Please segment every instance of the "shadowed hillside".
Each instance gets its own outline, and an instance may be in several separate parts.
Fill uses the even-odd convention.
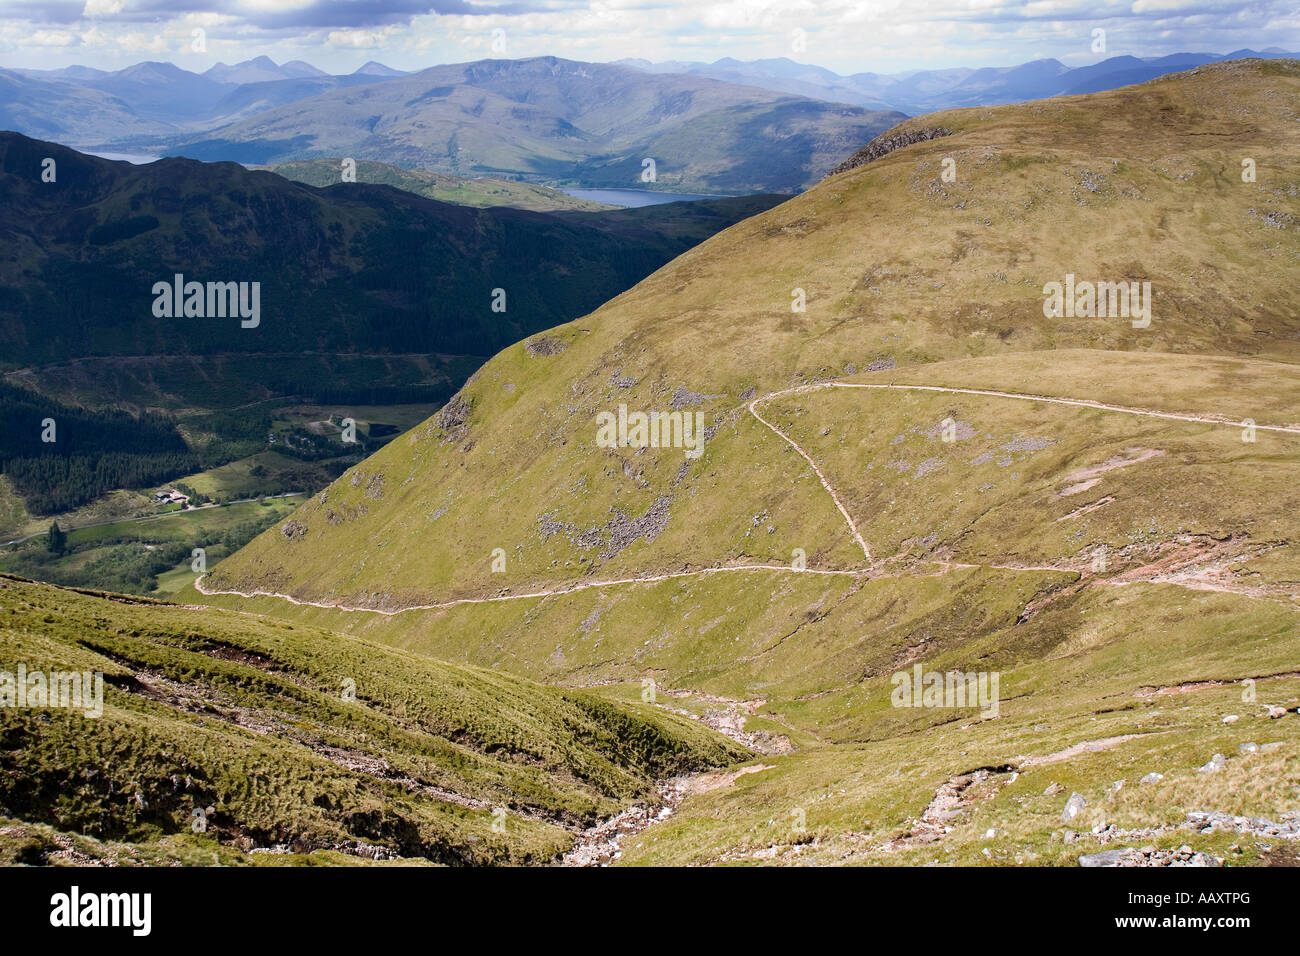
[[[356,164],[356,179],[361,182],[389,185],[435,200],[479,207],[506,206],[541,212],[552,212],[566,210],[599,211],[617,208],[573,197],[557,189],[502,179],[470,178],[420,170],[409,170],[383,163],[363,161]],[[341,181],[341,158],[329,158],[280,163],[266,168],[289,179],[320,187],[335,185]]]
[[[0,174],[8,200],[0,214],[0,227],[14,238],[13,253],[0,267],[0,340],[8,363],[38,364],[91,355],[266,353],[298,351],[487,354],[530,333],[584,313],[637,281],[728,220],[723,201],[694,228],[676,226],[646,241],[625,241],[599,229],[520,210],[483,210],[436,202],[387,187],[351,182],[321,190],[235,165],[170,159],[142,166],[106,161],[12,134],[0,136]],[[154,313],[154,283],[172,281],[176,272],[195,282],[260,282],[261,323],[243,328],[238,318],[161,318]],[[762,200],[735,200],[736,217],[762,207]],[[56,181],[42,181],[45,158],[56,160]]]

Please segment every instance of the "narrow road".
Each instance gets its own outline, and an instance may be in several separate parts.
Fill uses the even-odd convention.
[[[597,588],[658,582],[675,579],[735,572],[773,571],[831,576],[858,577],[868,576],[872,569],[824,569],[798,568],[782,564],[755,564],[710,567],[696,570],[577,583],[563,588],[479,598],[465,598],[432,604],[406,606],[392,610],[302,600],[286,594],[261,590],[250,592],[210,589],[203,585],[202,576],[195,582],[196,590],[207,596],[224,595],[279,598],[293,604],[331,610],[358,611],[393,616],[410,611],[440,610],[470,604],[482,604],[560,596]]]

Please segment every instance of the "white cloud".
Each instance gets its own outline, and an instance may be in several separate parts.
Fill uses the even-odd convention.
[[[340,30],[330,31],[327,37],[327,42],[329,46],[362,49],[387,46],[390,30]]]
[[[135,32],[114,35],[114,40],[121,51],[129,53],[163,53],[169,49],[169,44],[163,36],[156,34],[151,36],[147,34]]]
[[[505,29],[512,58],[551,54],[598,61],[640,56],[651,60],[788,57],[842,72],[890,72],[940,66],[1009,65],[1040,57],[1055,57],[1076,66],[1103,58],[1090,50],[1090,28],[1105,25],[1109,55],[1125,53],[1152,57],[1180,51],[1228,51],[1243,47],[1300,49],[1300,8],[1294,0],[791,0],[590,0],[518,0],[472,3],[482,14],[409,13],[445,3],[439,0],[214,0],[205,11],[166,13],[158,0],[71,0],[84,11],[80,21],[58,22],[69,11],[63,0],[0,0],[0,41],[8,65],[50,66],[49,59],[115,68],[131,53],[160,53],[170,45],[184,54],[192,27],[206,28],[210,54],[306,59],[329,71],[350,72],[359,62],[359,51],[385,49],[385,61],[408,70],[491,55],[492,29]],[[803,29],[808,44],[801,53],[791,50],[791,30]]]
[[[315,0],[241,0],[235,5],[239,8],[261,12],[279,12],[302,9],[312,6]]]
[[[124,0],[86,0],[83,12],[84,17],[91,18],[99,16],[117,14],[124,8],[125,4]]]
[[[90,28],[79,35],[80,42],[83,47],[97,47],[104,46],[111,42],[99,29],[96,25]]]
[[[77,38],[71,33],[63,31],[37,30],[28,37],[26,42],[33,45],[43,47],[65,47],[75,44]]]

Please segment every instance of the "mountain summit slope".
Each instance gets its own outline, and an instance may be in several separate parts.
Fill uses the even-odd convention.
[[[658,686],[662,702],[743,734],[764,756],[728,786],[691,800],[627,851],[625,862],[1074,863],[1083,852],[1150,844],[1158,857],[1183,846],[1249,863],[1268,853],[1267,830],[1207,833],[1206,820],[1246,815],[1282,823],[1293,810],[1300,622],[1300,290],[1299,63],[1226,63],[1115,92],[917,118],[892,131],[857,165],[698,246],[592,314],[508,348],[483,367],[439,415],[401,436],[196,583],[205,601],[335,628],[440,657],[630,696]],[[1151,314],[1048,315],[1052,283],[1135,283]],[[955,674],[983,680],[992,697],[899,701],[899,690]],[[699,415],[700,431],[651,445],[633,415]],[[1086,799],[1086,813],[1062,816],[1073,791]]]
[[[941,360],[986,358],[999,377],[1045,395],[1063,388],[1081,357],[1038,362],[1044,381],[1020,382],[1023,353],[1084,349],[1152,356],[1133,367],[1193,370],[1197,364],[1155,354],[1230,355],[1294,362],[1300,355],[1297,218],[1296,65],[1287,61],[1206,68],[1139,88],[1022,106],[952,112],[910,121],[899,131],[944,127],[952,134],[896,150],[715,236],[586,318],[503,352],[483,368],[445,411],[365,463],[294,517],[295,533],[269,532],[216,571],[214,584],[388,607],[481,595],[507,584],[516,588],[757,558],[787,562],[794,547],[844,562],[858,550],[813,474],[792,486],[757,468],[784,444],[746,409],[750,399],[797,386],[894,366],[911,374]],[[596,415],[622,405],[632,410],[702,412],[710,435],[698,460],[678,451],[597,448]],[[1046,317],[1044,287],[1072,275],[1081,281],[1150,282],[1151,323],[1139,329],[1131,318]],[[1140,406],[1176,404],[1172,393],[1148,394],[1134,382],[1102,383],[1070,382],[1072,395]],[[1231,398],[1233,388],[1213,403],[1186,396],[1192,409],[1286,423],[1295,413]],[[512,556],[508,575],[489,574],[484,531]],[[1241,158],[1256,162],[1257,182],[1241,182]],[[359,539],[383,546],[354,561]],[[947,158],[955,162],[956,182],[941,178]],[[426,561],[405,560],[415,541]]]

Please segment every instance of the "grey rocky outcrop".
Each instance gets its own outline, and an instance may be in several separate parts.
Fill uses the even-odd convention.
[[[874,139],[848,159],[831,171],[832,175],[856,168],[878,159],[899,148],[945,136],[952,135],[953,131],[942,127],[925,127],[901,130],[897,132],[889,130]]]

